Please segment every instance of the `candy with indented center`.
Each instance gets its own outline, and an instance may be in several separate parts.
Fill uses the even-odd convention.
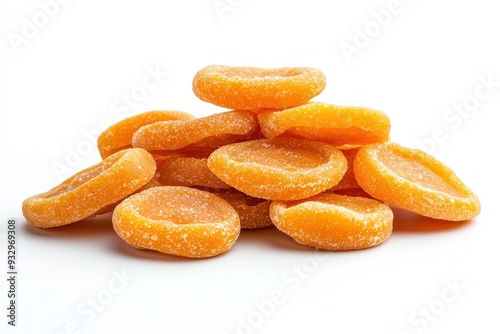
[[[302,139],[276,138],[248,141],[224,146],[216,150],[209,156],[208,167],[213,173],[226,183],[250,196],[268,199],[281,200],[293,200],[305,198],[322,192],[338,183],[347,169],[346,157],[337,149],[324,143]]]
[[[230,249],[240,234],[240,224],[238,214],[228,203],[212,193],[191,188],[172,186],[162,186],[149,189],[137,194],[133,195],[126,199],[115,208],[112,219],[114,229],[121,238],[133,247],[154,250],[164,253],[186,257],[199,258],[211,257],[222,253]]]
[[[104,208],[125,198],[149,182],[155,174],[156,164],[151,154],[142,149],[126,149],[113,154],[101,162],[74,175],[47,192],[30,197],[23,201],[22,207],[23,213],[28,222],[36,226],[45,228],[65,225],[93,216]]]
[[[162,185],[181,186],[193,186],[213,188],[230,188],[230,186],[225,183],[212,173],[207,166],[207,158],[213,150],[199,150],[191,152],[173,154],[165,160],[159,178]]]
[[[458,177],[450,168],[430,155],[420,150],[408,148],[392,142],[368,145],[360,149],[354,161],[354,173],[359,185],[369,194],[375,198],[390,204],[428,217],[453,221],[460,221],[475,218],[480,212],[480,203],[477,197]]]
[[[300,106],[276,112],[259,113],[258,118],[262,133],[268,138],[274,138],[278,136],[289,137],[296,137],[327,142],[341,148],[344,147],[349,148],[354,146],[387,141],[389,139],[390,121],[387,115],[382,112],[367,107],[348,107],[319,102],[311,102]]]
[[[210,65],[197,72],[193,81],[193,91],[197,97],[204,101],[226,108],[257,111],[263,108],[281,108],[297,106],[305,103],[322,92],[326,85],[326,77],[322,72],[314,68],[304,67],[264,68],[234,66]]]
[[[101,133],[97,140],[98,149],[102,158],[105,159],[110,155],[120,150],[132,147],[132,135],[143,126],[161,121],[176,120],[185,121],[195,119],[196,117],[188,113],[177,111],[159,111],[146,112],[126,118],[114,124]]]
[[[259,127],[255,115],[247,111],[229,111],[188,121],[172,121],[158,122],[142,127],[134,134],[132,142],[134,147],[140,147],[152,151],[172,151],[182,149],[187,150],[195,148],[217,148],[223,145],[244,140],[250,139],[258,133]]]
[[[286,202],[280,201],[273,201],[270,207],[270,216],[275,226],[301,244],[324,250],[348,250],[369,248],[384,242],[392,232],[393,214],[389,207],[375,200],[361,197],[353,197],[323,193],[304,200]]]

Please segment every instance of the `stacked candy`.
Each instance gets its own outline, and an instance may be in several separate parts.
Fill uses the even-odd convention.
[[[389,142],[390,120],[383,112],[363,107],[348,107],[309,101],[323,91],[327,80],[321,71],[311,68],[267,68],[215,66],[204,67],[194,76],[193,91],[200,99],[231,110],[201,118],[179,111],[151,111],[128,118],[110,127],[99,136],[97,145],[103,161],[75,175],[49,191],[26,199],[23,203],[23,212],[28,222],[39,227],[61,226],[113,210],[112,222],[115,230],[122,239],[133,246],[181,256],[200,258],[214,256],[229,250],[238,238],[241,228],[259,228],[273,225],[301,244],[325,250],[344,250],[368,248],[383,243],[392,232],[393,216],[390,204],[432,218],[456,221],[472,219],[480,213],[480,203],[474,193],[445,165],[426,153]]]

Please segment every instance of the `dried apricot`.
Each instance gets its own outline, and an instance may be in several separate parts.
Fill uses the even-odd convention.
[[[115,208],[112,219],[114,229],[121,238],[133,247],[149,249],[173,255],[196,258],[211,257],[222,253],[230,249],[240,234],[240,226],[238,213],[225,201],[211,193],[192,188],[173,186],[162,186],[145,190],[126,199]]]
[[[97,140],[98,149],[102,158],[105,159],[110,155],[120,150],[132,147],[132,135],[143,126],[161,121],[176,120],[188,121],[197,118],[194,116],[185,112],[175,111],[149,111],[123,119],[119,122],[114,124],[101,133]]]
[[[367,107],[348,107],[319,102],[311,102],[304,105],[276,112],[266,112],[257,114],[262,133],[268,138],[274,138],[278,136],[303,138],[331,143],[337,147],[363,145],[371,143],[383,142],[389,140],[390,121],[387,115],[382,112]]]
[[[181,186],[195,186],[213,188],[230,188],[230,186],[225,183],[212,173],[207,166],[207,159],[212,151],[202,150],[186,153],[182,153],[174,154],[167,158],[164,163],[159,178],[162,185]]]
[[[193,91],[197,97],[204,101],[226,108],[245,110],[256,110],[264,108],[281,108],[297,106],[305,103],[322,92],[326,85],[326,77],[322,72],[314,68],[304,67],[264,68],[233,66],[210,65],[197,72],[193,81]]]
[[[248,139],[255,135],[258,132],[259,128],[255,115],[247,111],[229,111],[188,121],[170,121],[158,122],[142,127],[134,134],[132,142],[134,147],[140,147],[152,151],[171,151],[181,149],[198,148],[202,147],[217,148],[226,144]]]
[[[273,201],[270,207],[270,216],[275,226],[301,244],[325,250],[348,250],[369,248],[378,245],[387,239],[392,232],[393,214],[389,207],[375,200],[361,197],[353,197],[323,193],[304,200],[287,202],[279,201]]]
[[[217,191],[213,193],[225,200],[238,212],[240,220],[241,229],[253,229],[262,228],[273,225],[269,215],[269,208],[271,201],[253,197],[252,197],[234,189],[229,189],[227,190]]]
[[[375,198],[390,204],[428,217],[453,221],[459,221],[471,219],[477,216],[480,211],[480,202],[476,196],[458,177],[450,168],[430,155],[418,149],[411,149],[392,142],[380,144],[371,144],[360,149],[354,161],[354,173],[359,185],[369,194]]]
[[[78,173],[64,181],[59,185],[47,192],[30,197],[23,201],[22,207],[23,213],[28,222],[36,226],[45,228],[65,225],[93,216],[109,205],[118,202],[146,184],[153,178],[156,168],[155,162],[151,154],[142,149],[128,149],[117,152],[99,163]]]
[[[324,143],[302,139],[275,138],[249,141],[224,146],[216,150],[209,156],[208,167],[215,175],[228,184],[250,196],[275,200],[295,200],[312,196],[332,187],[340,181],[347,168],[346,159],[340,150]]]

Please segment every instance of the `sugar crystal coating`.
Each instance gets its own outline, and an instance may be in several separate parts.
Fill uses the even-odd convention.
[[[208,158],[208,168],[223,181],[235,188],[250,196],[274,200],[295,200],[312,196],[332,187],[340,181],[347,168],[347,162],[341,151],[325,143],[301,139],[275,138],[249,141],[224,146],[216,150]]]
[[[368,145],[360,149],[354,161],[354,171],[356,179],[361,187],[369,194],[375,198],[390,204],[428,217],[453,221],[460,221],[475,218],[480,212],[480,203],[477,197],[458,177],[450,168],[430,155],[420,150],[408,148],[392,142]]]
[[[223,145],[248,139],[257,134],[259,127],[255,115],[247,111],[228,111],[189,121],[171,121],[159,122],[142,127],[134,134],[132,142],[134,147],[140,147],[152,151],[173,151],[181,149],[203,148],[217,148]]]
[[[162,186],[148,189],[142,192],[131,196],[117,206],[112,217],[113,226],[118,235],[126,242],[135,248],[149,249],[173,255],[195,258],[202,258],[215,256],[230,249],[240,234],[240,224],[238,214],[228,203],[215,195],[201,190],[184,187],[172,186]]]
[[[126,149],[113,154],[101,162],[70,177],[57,186],[47,192],[30,197],[23,201],[22,207],[23,213],[28,222],[35,226],[45,228],[66,225],[95,215],[108,206],[125,198],[146,184],[153,178],[156,168],[155,160],[148,152],[142,149]]]
[[[326,77],[322,72],[314,68],[304,67],[266,68],[216,65],[210,65],[197,72],[193,81],[193,93],[202,100],[225,108],[257,111],[263,108],[283,108],[301,105],[305,103],[322,92],[326,85]]]
[[[375,200],[361,197],[353,197],[324,193],[298,201],[273,201],[270,207],[270,216],[276,227],[293,238],[297,243],[324,250],[349,250],[369,248],[384,242],[392,232],[393,214],[389,207]]]
[[[126,118],[114,124],[101,133],[97,140],[98,149],[102,158],[104,159],[110,155],[123,149],[130,148],[132,147],[132,135],[143,126],[161,121],[176,120],[185,121],[195,119],[196,117],[188,113],[177,111],[159,111],[150,111],[146,112]]]
[[[214,191],[214,194],[225,200],[238,212],[242,229],[254,229],[267,227],[273,225],[269,215],[269,208],[271,201],[252,197],[234,189],[226,189],[224,190],[220,190]]]
[[[207,166],[207,159],[212,151],[210,150],[197,150],[197,151],[173,154],[165,160],[159,178],[162,185],[181,186],[193,186],[213,188],[230,188],[230,186],[225,183],[214,174],[210,170]]]
[[[258,118],[262,133],[267,138],[274,138],[278,136],[289,137],[296,137],[327,142],[340,148],[345,146],[349,147],[387,141],[389,139],[390,121],[387,115],[374,109],[363,107],[353,107],[341,106],[320,102],[311,102],[300,106],[280,111],[259,113]]]

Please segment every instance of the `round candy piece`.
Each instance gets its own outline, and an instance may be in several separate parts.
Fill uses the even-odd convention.
[[[347,162],[341,151],[325,143],[301,139],[275,138],[250,141],[223,146],[212,153],[208,160],[208,167],[213,173],[226,183],[250,196],[274,200],[293,200],[305,198],[322,192],[338,183],[347,169]]]
[[[194,258],[202,258],[215,256],[229,250],[235,242],[240,232],[240,224],[238,214],[227,202],[211,193],[192,188],[172,186],[162,186],[148,189],[140,193],[130,196],[115,208],[112,219],[114,229],[121,238],[133,247],[154,250],[168,254]]]
[[[224,189],[230,187],[211,172],[207,166],[207,159],[212,151],[210,150],[196,151],[183,153],[173,154],[166,159],[163,165],[159,178],[162,185],[181,186],[193,186]]]
[[[475,218],[480,212],[480,203],[477,197],[458,177],[450,168],[430,155],[420,150],[408,148],[392,142],[367,145],[359,150],[354,161],[354,173],[359,185],[369,194],[375,198],[390,204],[431,218],[455,221],[461,221]]]
[[[128,149],[117,152],[101,162],[74,175],[47,192],[30,197],[23,201],[22,207],[23,213],[28,222],[35,226],[45,228],[66,225],[95,215],[108,206],[125,198],[149,182],[155,174],[156,166],[154,158],[146,151],[142,149]]]
[[[305,103],[322,92],[326,85],[326,77],[322,72],[314,68],[306,67],[263,68],[234,66],[212,65],[200,70],[195,76],[193,82],[193,93],[202,100],[225,108],[256,111],[263,108],[283,108],[301,105]]]
[[[102,158],[105,159],[110,155],[120,150],[132,147],[132,135],[143,126],[161,121],[174,120],[180,120],[185,121],[195,119],[196,117],[188,113],[177,111],[149,111],[126,118],[108,128],[98,137],[97,142],[98,149]]]
[[[215,191],[214,194],[225,200],[238,212],[242,229],[254,229],[267,227],[273,225],[269,215],[269,211],[270,201],[249,196],[241,192],[234,189]]]
[[[301,244],[324,250],[352,250],[373,247],[385,241],[392,232],[393,214],[389,207],[375,200],[361,197],[352,197],[323,193],[304,200],[287,202],[279,201],[273,201],[270,207],[270,216],[275,226]]]
[[[348,107],[319,102],[311,102],[304,105],[276,112],[259,113],[258,118],[262,133],[267,138],[274,138],[278,136],[297,137],[327,142],[339,147],[350,147],[387,141],[389,139],[390,121],[387,115],[382,112],[367,107]]]
[[[132,142],[134,147],[140,147],[152,151],[172,151],[182,149],[187,150],[195,148],[217,148],[226,144],[248,139],[257,134],[259,127],[255,115],[247,111],[230,111],[188,121],[172,121],[158,122],[142,127],[134,134]]]

